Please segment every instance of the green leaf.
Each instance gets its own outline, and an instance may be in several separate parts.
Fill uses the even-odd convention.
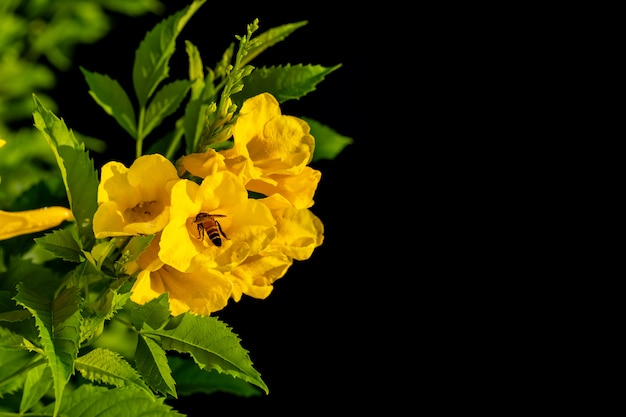
[[[28,371],[23,389],[23,395],[20,404],[20,413],[25,413],[35,405],[37,404],[40,399],[44,397],[47,393],[52,384],[52,375],[49,367],[42,363],[43,364]]]
[[[217,92],[211,76],[205,80],[202,61],[197,47],[190,42],[186,40],[186,50],[189,60],[189,78],[192,82],[191,91],[191,97],[186,106],[183,121],[186,149],[186,153],[192,153],[196,148],[203,130],[205,127],[207,110],[212,102],[215,107],[215,100]]]
[[[44,107],[35,95],[33,95],[35,109],[33,115],[37,129],[41,132],[48,142],[54,153],[65,184],[68,200],[75,219],[79,238],[84,249],[89,249],[95,241],[92,224],[93,216],[97,208],[97,198],[98,178],[91,159],[83,144],[78,142],[64,122]]]
[[[194,44],[187,40],[185,42],[185,48],[188,56],[189,66],[189,79],[192,83],[191,90],[192,88],[192,98],[194,99],[199,97],[204,86],[204,69],[199,50]]]
[[[4,350],[0,350],[0,398],[7,394],[15,392],[23,387],[23,383],[26,377],[25,373],[20,371],[27,367],[32,362],[33,354],[25,351]]]
[[[65,288],[56,298],[53,291],[42,291],[36,283],[28,280],[18,285],[18,293],[14,298],[18,303],[28,309],[34,317],[39,333],[39,339],[47,358],[54,384],[54,391],[57,401],[55,406],[54,415],[58,413],[64,388],[73,372],[75,360],[78,352],[80,333],[80,313],[79,309],[80,297],[78,288]]]
[[[125,246],[123,255],[123,259],[125,263],[132,262],[136,260],[147,248],[154,237],[154,235],[146,235],[144,236],[134,236],[130,239],[129,243]]]
[[[320,65],[304,65],[300,64],[293,66],[289,64],[283,66],[277,66],[257,68],[247,77],[243,90],[239,93],[233,96],[233,99],[239,107],[246,99],[257,95],[264,92],[269,92],[281,103],[293,99],[298,99],[315,90],[316,85],[325,79],[327,75],[341,67],[341,64],[331,67],[324,67]]]
[[[176,383],[171,374],[171,370],[164,350],[152,339],[141,334],[138,339],[137,348],[135,356],[135,363],[139,372],[152,389],[165,395],[169,394],[177,399]]]
[[[17,308],[15,301],[11,299],[11,292],[7,291],[0,291],[0,322],[4,321],[7,322],[15,322],[24,320],[31,317],[31,314],[26,310],[22,308]]]
[[[90,72],[82,67],[80,69],[84,75],[90,89],[89,93],[96,102],[104,109],[106,113],[114,117],[118,124],[123,128],[135,139],[137,138],[136,116],[130,99],[125,91],[116,80],[111,79],[109,76]]]
[[[81,262],[85,260],[80,247],[76,241],[70,229],[66,228],[67,229],[58,229],[41,237],[34,239],[37,244],[57,257],[70,262]]]
[[[131,310],[131,322],[136,329],[141,330],[144,324],[148,324],[151,329],[161,328],[166,323],[170,316],[169,306],[168,293],[163,293],[156,298],[142,305],[134,304]]]
[[[73,391],[68,390],[63,398],[64,402],[61,412],[63,416],[74,417],[112,417],[127,416],[172,417],[185,417],[164,403],[165,398],[154,398],[146,395],[145,391],[131,388],[123,389],[111,389],[85,384]],[[49,409],[45,408],[44,412]]]
[[[187,396],[198,393],[209,394],[217,392],[225,392],[242,397],[247,397],[258,396],[262,394],[261,390],[243,380],[224,373],[220,373],[215,370],[208,371],[201,369],[195,364],[193,360],[176,356],[171,356],[169,360],[176,383],[178,393],[182,396]]]
[[[98,297],[95,301],[84,306],[83,311],[83,319],[81,323],[81,344],[90,343],[103,333],[105,321],[111,319],[117,311],[118,311],[126,304],[130,297],[131,293],[126,293],[120,294],[112,290],[106,290],[106,292]]]
[[[164,120],[168,116],[176,111],[187,94],[190,88],[190,81],[186,80],[177,80],[165,85],[159,90],[151,101],[146,112],[144,128],[142,133],[144,137],[146,136]]]
[[[268,392],[268,388],[258,372],[253,367],[247,351],[240,344],[240,339],[222,322],[211,316],[198,316],[185,313],[176,319],[177,327],[171,327],[146,333],[160,336],[163,348],[167,350],[173,350],[183,353],[189,353],[194,359],[200,368],[208,370],[214,369],[249,382]]]
[[[195,0],[190,5],[163,20],[147,33],[136,51],[133,69],[133,84],[140,107],[143,108],[156,89],[160,82],[169,76],[169,60],[175,51],[176,39],[188,21],[206,0]]]
[[[0,327],[0,350],[24,350],[25,348],[23,337],[3,327]]]
[[[311,129],[310,133],[315,139],[315,146],[312,160],[315,161],[322,159],[333,159],[348,145],[354,143],[352,138],[341,135],[331,128],[313,119],[305,117],[300,117],[308,123]]]
[[[111,350],[103,348],[97,348],[77,358],[75,362],[75,366],[82,376],[92,382],[96,382],[108,384],[120,388],[134,387],[145,391],[152,396],[152,392],[147,386],[135,369],[119,354]]]
[[[298,22],[286,24],[272,28],[262,33],[254,38],[261,41],[256,45],[248,50],[242,61],[242,66],[248,63],[262,52],[270,47],[283,40],[297,29],[307,24],[307,20]]]

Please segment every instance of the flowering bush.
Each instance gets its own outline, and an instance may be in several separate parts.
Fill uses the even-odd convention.
[[[289,23],[258,34],[258,20],[252,22],[213,69],[205,68],[196,45],[185,40],[189,79],[169,80],[169,64],[184,26],[206,0],[195,0],[148,31],[136,52],[132,70],[134,99],[115,79],[81,67],[92,98],[135,140],[135,157],[130,167],[112,159],[96,171],[87,146],[34,94],[33,123],[51,149],[67,204],[53,204],[40,208],[1,207],[0,222],[0,398],[13,398],[0,411],[54,415],[106,416],[124,414],[180,415],[162,401],[195,392],[225,391],[246,397],[269,391],[236,334],[213,314],[245,296],[263,299],[270,295],[275,281],[285,276],[293,262],[309,259],[324,240],[324,224],[312,211],[321,173],[309,165],[317,159],[333,159],[350,140],[318,122],[283,114],[280,105],[287,100],[302,98],[339,66],[289,65],[256,68],[249,63],[264,50],[281,41],[307,22]],[[168,134],[157,140],[152,134],[172,116],[178,117]],[[12,143],[11,137],[0,139],[0,159]],[[182,381],[188,388],[181,393],[176,384]]]

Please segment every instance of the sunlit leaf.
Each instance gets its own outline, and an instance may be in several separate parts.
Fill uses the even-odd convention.
[[[305,65],[299,64],[293,66],[288,64],[284,66],[277,66],[257,68],[248,76],[241,92],[233,96],[233,98],[239,106],[246,99],[257,95],[264,92],[269,92],[281,103],[293,99],[298,99],[315,90],[317,84],[324,80],[327,75],[341,67],[341,64],[331,67],[324,67],[320,65]]]
[[[76,241],[70,229],[66,228],[67,229],[58,229],[39,238],[34,238],[35,242],[49,252],[62,259],[72,262],[81,262],[85,260],[80,247]]]
[[[161,346],[151,338],[141,335],[138,339],[135,363],[139,372],[152,389],[165,395],[169,394],[175,398],[177,397],[176,387],[176,383],[171,374],[171,370],[165,352]]]
[[[137,372],[120,354],[105,348],[97,348],[77,358],[75,362],[75,369],[80,372],[82,376],[90,381],[103,383],[115,386],[119,388],[126,388],[130,386],[143,390],[152,396],[153,394]]]
[[[169,74],[169,61],[175,50],[177,37],[192,16],[206,0],[194,0],[190,5],[163,20],[147,33],[136,52],[133,68],[133,84],[140,107],[143,108],[158,86]]]
[[[106,113],[114,117],[118,124],[127,131],[132,138],[137,139],[136,115],[129,97],[125,91],[116,80],[111,79],[109,76],[91,72],[81,67],[81,69],[90,88],[89,93],[96,102],[104,109]]]
[[[63,416],[80,417],[95,417],[143,416],[158,417],[185,417],[179,413],[164,403],[165,397],[155,399],[142,390],[130,388],[122,389],[108,389],[85,384],[75,390],[66,392],[63,398],[63,405],[60,411]],[[46,407],[42,411],[49,411],[50,407]]]
[[[36,283],[29,280],[18,285],[18,294],[14,297],[17,302],[29,310],[34,317],[39,331],[39,337],[48,361],[48,365],[51,369],[55,396],[57,400],[55,407],[55,416],[58,412],[61,402],[59,401],[67,383],[74,370],[74,362],[78,352],[80,333],[80,313],[79,309],[80,297],[78,288],[65,288],[56,298],[54,292],[42,290]]]
[[[92,224],[93,216],[97,208],[97,199],[98,177],[93,165],[93,161],[89,156],[82,143],[78,142],[64,122],[43,106],[37,97],[33,95],[35,108],[33,115],[36,127],[44,136],[53,150],[66,187],[67,196],[76,222],[78,234],[83,248],[90,249],[95,239]]]
[[[153,99],[151,100],[145,115],[145,121],[142,134],[145,138],[153,129],[160,125],[163,120],[177,110],[190,88],[190,82],[186,80],[177,80],[165,85],[157,91]]]
[[[138,329],[142,329],[144,324],[148,324],[153,329],[162,327],[166,322],[170,315],[168,293],[163,293],[154,299],[142,305],[134,304],[131,310],[131,321],[134,327]]]
[[[283,40],[297,29],[307,24],[307,20],[298,22],[281,25],[270,29],[254,37],[260,42],[248,50],[246,55],[242,58],[242,64],[244,65],[248,63],[261,53],[270,47]]]
[[[257,386],[267,393],[268,388],[258,372],[253,367],[248,352],[240,344],[240,339],[222,322],[211,316],[201,316],[185,314],[177,317],[175,327],[146,332],[159,336],[164,349],[190,354],[194,359],[200,368],[208,370],[214,369],[219,372],[223,372],[235,377],[240,378]]]

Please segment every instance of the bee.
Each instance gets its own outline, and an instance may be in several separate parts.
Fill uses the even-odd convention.
[[[193,223],[197,225],[199,235],[198,239],[203,240],[204,238],[205,232],[213,244],[219,248],[222,244],[222,240],[220,236],[224,237],[225,239],[229,239],[223,231],[219,222],[214,218],[219,217],[226,217],[225,215],[219,214],[211,214],[204,212],[200,212],[194,219]]]

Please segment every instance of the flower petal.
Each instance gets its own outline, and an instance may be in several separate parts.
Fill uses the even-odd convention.
[[[209,270],[192,273],[183,273],[168,265],[164,266],[154,271],[145,270],[139,273],[132,291],[131,300],[139,304],[143,304],[167,292],[169,297],[171,315],[175,316],[188,311],[196,314],[207,315],[220,310],[226,306],[232,290],[232,282],[222,273],[215,270]]]
[[[292,264],[293,260],[280,251],[273,251],[248,257],[243,263],[239,265],[231,271],[231,275],[233,282],[232,298],[238,302],[243,294],[259,299],[265,299],[271,292],[273,282],[285,275],[288,269]]]
[[[37,209],[13,212],[4,211],[0,210],[0,240],[8,239],[17,236],[43,231],[58,226],[64,221],[73,221],[74,217],[70,209],[59,206],[51,206]]]
[[[276,237],[270,244],[271,248],[280,250],[288,256],[297,260],[304,260],[309,259],[315,249],[323,243],[324,237],[324,226],[320,219],[308,209],[297,209],[290,207],[285,209],[272,212],[277,219],[277,233]]]
[[[142,268],[131,290],[131,300],[139,304],[144,304],[164,293],[168,293],[171,314],[175,316],[190,311],[196,314],[208,315],[225,307],[232,291],[232,284],[225,274],[215,270],[206,270],[189,273],[184,273],[162,262],[158,257],[160,238],[158,234],[150,245],[139,258],[137,262],[138,266]]]
[[[306,166],[300,175],[271,175],[262,179],[249,181],[246,186],[249,190],[257,192],[269,197],[277,194],[284,197],[296,208],[308,208],[313,206],[314,202],[313,198],[321,178],[321,172]]]
[[[200,186],[188,180],[183,180],[172,187],[172,202],[169,224],[164,228],[159,255],[164,262],[183,272],[209,268],[227,271],[244,260],[246,256],[262,250],[275,236],[275,222],[268,208],[256,200],[248,199],[246,190],[237,176],[227,171],[221,171],[205,178]],[[226,237],[222,236],[221,246],[217,245],[208,238],[207,234],[202,238],[198,225],[194,220],[199,213],[219,216],[201,223],[201,227],[220,228]]]
[[[167,223],[169,218],[170,190],[179,179],[176,169],[172,163],[161,155],[157,154],[139,156],[133,163],[130,168],[126,168],[123,164],[113,161],[104,165],[101,171],[101,179],[98,190],[98,200],[99,206],[94,216],[94,233],[97,238],[103,238],[113,236],[144,235],[157,233],[163,229]]]

